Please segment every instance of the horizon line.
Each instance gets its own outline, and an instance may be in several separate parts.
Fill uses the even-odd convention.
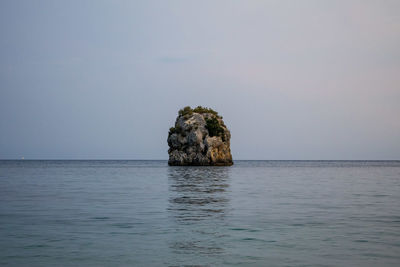
[[[51,159],[39,158],[35,159],[7,158],[0,158],[0,161],[168,161],[168,159],[78,159],[64,158],[66,159],[60,158]],[[238,161],[400,161],[400,159],[237,159],[232,161]]]

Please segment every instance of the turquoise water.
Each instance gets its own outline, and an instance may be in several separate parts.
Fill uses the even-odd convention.
[[[379,162],[323,161],[236,161],[233,167],[168,167],[166,161],[0,161],[0,265],[21,266],[400,266],[400,161]]]

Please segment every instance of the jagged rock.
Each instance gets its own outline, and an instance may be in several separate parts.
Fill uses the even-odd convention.
[[[224,123],[221,116],[213,110],[199,106],[194,109],[187,107],[181,109],[175,123],[175,127],[170,128],[167,141],[169,146],[169,158],[168,165],[202,165],[206,166],[211,165],[228,166],[233,164],[230,148],[230,132]]]

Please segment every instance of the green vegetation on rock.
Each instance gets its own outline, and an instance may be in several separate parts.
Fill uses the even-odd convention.
[[[185,108],[179,110],[178,114],[180,115],[178,116],[192,115],[193,113],[193,109],[189,106],[188,106],[184,107]]]
[[[199,106],[193,109],[189,106],[187,106],[182,109],[180,109],[178,113],[180,117],[181,116],[191,115],[194,113],[200,113],[198,114],[208,113],[212,114],[222,119],[222,116],[220,116],[217,114],[219,113],[214,110],[210,108]]]
[[[226,141],[225,140],[224,132],[225,134],[224,128],[222,128],[218,120],[214,117],[210,119],[206,119],[206,129],[208,130],[210,138],[211,137],[216,136],[220,136],[222,139],[222,141]]]
[[[168,136],[169,136],[177,132],[175,127],[171,127],[169,130]]]
[[[182,131],[181,127],[177,126],[176,127],[172,127],[169,129],[169,133],[168,136],[169,136],[175,133],[181,133]]]

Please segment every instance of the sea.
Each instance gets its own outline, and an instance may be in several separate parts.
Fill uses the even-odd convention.
[[[101,161],[23,160],[13,161],[0,161],[0,266],[400,266],[400,161],[236,161],[232,167],[186,167],[168,166],[167,161]]]

